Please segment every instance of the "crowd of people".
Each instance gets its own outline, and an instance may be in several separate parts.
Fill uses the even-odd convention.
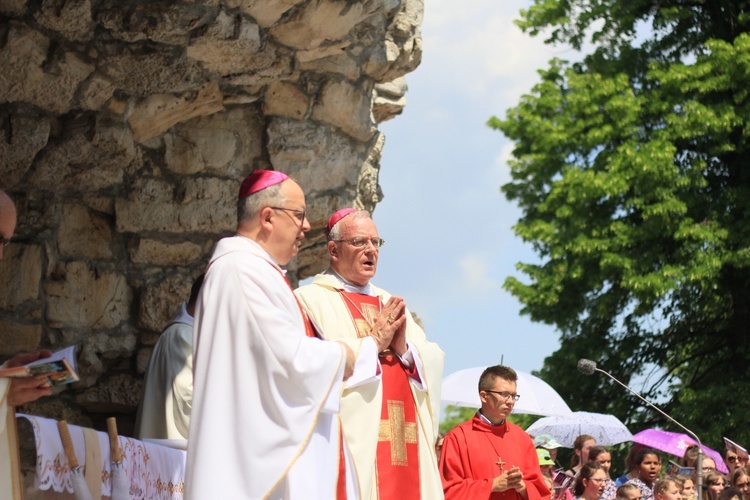
[[[625,461],[626,473],[617,479],[610,476],[612,455],[606,447],[596,445],[596,440],[587,434],[576,437],[571,467],[568,471],[558,465],[550,454],[562,446],[549,435],[541,435],[534,439],[544,478],[555,500],[750,500],[750,474],[747,451],[728,446],[724,451],[723,460],[729,473],[725,475],[717,469],[717,465],[711,457],[703,456],[700,467],[703,488],[699,499],[697,495],[698,472],[698,445],[690,445],[679,459],[679,464],[671,463],[665,468],[660,450],[636,443],[631,447]]]

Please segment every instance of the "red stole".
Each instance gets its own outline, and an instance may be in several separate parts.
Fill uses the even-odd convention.
[[[420,498],[420,478],[417,413],[407,372],[394,352],[386,349],[380,356],[383,395],[376,458],[377,481],[379,498]],[[379,297],[341,291],[342,298],[350,311],[359,339],[370,335],[370,324],[381,308]]]

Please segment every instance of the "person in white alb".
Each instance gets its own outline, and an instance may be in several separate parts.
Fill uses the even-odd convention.
[[[314,499],[357,498],[352,482],[342,483],[339,465],[344,455],[340,435],[338,414],[343,381],[352,373],[354,358],[351,349],[343,343],[320,340],[296,299],[282,269],[298,251],[305,232],[309,229],[304,194],[299,185],[281,172],[261,170],[250,174],[241,185],[238,206],[238,225],[236,235],[219,240],[210,259],[196,310],[194,340],[194,393],[188,443],[185,499],[201,500],[219,497],[228,499],[297,498]]]

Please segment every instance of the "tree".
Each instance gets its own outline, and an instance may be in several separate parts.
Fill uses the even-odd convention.
[[[535,0],[517,24],[533,35],[546,32],[548,43],[565,43],[581,49],[587,39],[595,48],[580,64],[555,59],[540,73],[541,80],[504,119],[492,118],[489,123],[515,142],[510,181],[501,188],[508,199],[518,203],[523,213],[514,230],[533,247],[542,262],[517,264],[527,281],[509,276],[504,286],[523,303],[523,312],[533,319],[557,326],[561,334],[561,348],[545,361],[541,377],[551,381],[574,409],[615,413],[635,430],[664,421],[654,411],[639,411],[637,402],[606,377],[584,378],[574,370],[578,358],[590,358],[622,380],[632,382],[651,372],[658,376],[644,388],[645,396],[663,401],[662,407],[700,435],[708,445],[721,446],[721,435],[750,445],[750,431],[744,421],[750,390],[750,248],[750,99],[750,2],[733,0],[692,2],[679,0],[614,2],[601,0]]]

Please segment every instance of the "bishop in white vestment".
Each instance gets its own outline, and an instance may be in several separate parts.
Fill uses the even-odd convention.
[[[196,310],[194,348],[194,393],[187,456],[186,499],[202,500],[218,497],[230,499],[297,498],[329,500],[337,498],[341,445],[338,414],[343,378],[350,375],[353,365],[353,352],[343,344],[309,337],[311,330],[280,266],[287,263],[297,252],[305,231],[310,227],[305,215],[304,194],[296,183],[280,172],[254,171],[241,186],[239,210],[237,235],[219,240],[209,264]],[[356,491],[349,489],[348,498],[357,498]]]

